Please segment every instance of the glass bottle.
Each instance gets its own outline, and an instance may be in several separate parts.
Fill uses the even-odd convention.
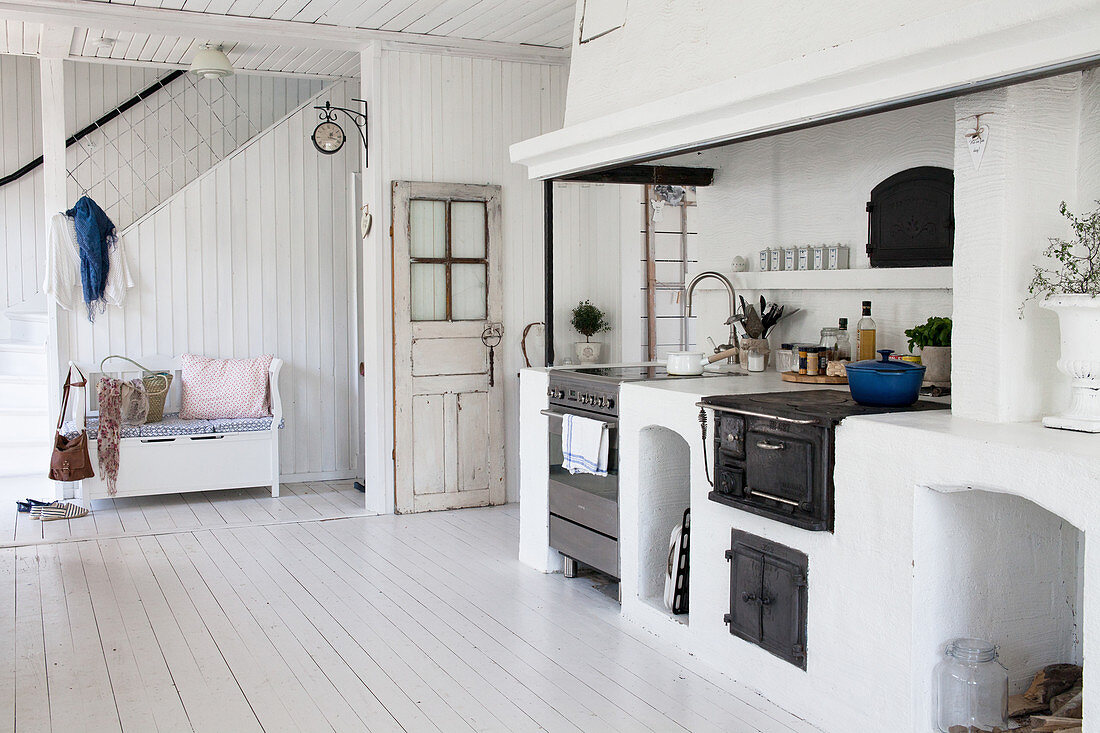
[[[847,330],[848,318],[839,318],[839,326],[836,333],[837,347],[837,353],[836,360],[845,360],[850,361],[852,357],[852,353],[851,344]]]
[[[862,317],[857,324],[857,352],[856,356],[858,361],[876,359],[876,325],[871,316],[871,301],[867,300],[862,302]]]
[[[820,337],[819,346],[825,349],[826,357],[827,361],[833,361],[837,360],[837,328],[826,327],[821,329],[821,333]]]
[[[943,658],[933,671],[933,722],[935,730],[944,733],[960,730],[982,730],[1007,729],[1008,672],[997,660],[997,648],[992,642],[968,638],[959,638],[948,642]]]

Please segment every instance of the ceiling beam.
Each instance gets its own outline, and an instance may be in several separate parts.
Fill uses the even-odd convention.
[[[549,47],[347,27],[315,23],[220,15],[81,0],[0,0],[0,19],[42,23],[48,25],[86,27],[116,32],[127,32],[191,38],[210,41],[262,43],[296,47],[359,51],[373,42],[409,42],[441,51],[549,63],[568,63],[569,50]]]
[[[558,180],[573,182],[653,185],[706,186],[713,184],[714,168],[695,167],[637,165],[630,165],[607,169],[582,172],[559,178]]]
[[[68,24],[56,24],[51,22],[44,24],[40,35],[39,56],[46,58],[67,58],[70,53],[75,27]]]

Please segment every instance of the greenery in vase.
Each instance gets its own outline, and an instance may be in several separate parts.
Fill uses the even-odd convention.
[[[1029,296],[1026,300],[1044,298],[1059,295],[1100,295],[1100,207],[1080,217],[1072,214],[1063,201],[1059,209],[1061,214],[1069,220],[1074,236],[1073,242],[1058,238],[1051,238],[1043,256],[1055,265],[1052,269],[1034,266],[1034,275],[1028,287]]]
[[[607,321],[604,312],[587,300],[581,302],[572,310],[571,325],[576,331],[586,337],[586,341],[590,341],[591,337],[597,333],[608,331],[612,328]]]
[[[922,349],[930,346],[935,347],[949,347],[951,343],[952,322],[949,317],[930,317],[925,324],[919,325],[904,331],[909,340],[908,345],[911,353],[916,346]]]

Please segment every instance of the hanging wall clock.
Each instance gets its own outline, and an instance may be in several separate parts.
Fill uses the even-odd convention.
[[[315,129],[312,136],[312,140],[315,147],[319,152],[329,155],[336,153],[343,147],[346,139],[343,129],[335,122],[331,121],[323,121]]]

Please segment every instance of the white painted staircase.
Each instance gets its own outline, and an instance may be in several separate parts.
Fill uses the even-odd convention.
[[[0,511],[14,511],[14,507],[6,502],[30,496],[44,498],[53,496],[54,484],[46,478],[52,438],[51,423],[48,412],[47,362],[45,344],[47,333],[47,318],[45,313],[13,309],[5,313],[8,338],[0,339],[0,503]]]

